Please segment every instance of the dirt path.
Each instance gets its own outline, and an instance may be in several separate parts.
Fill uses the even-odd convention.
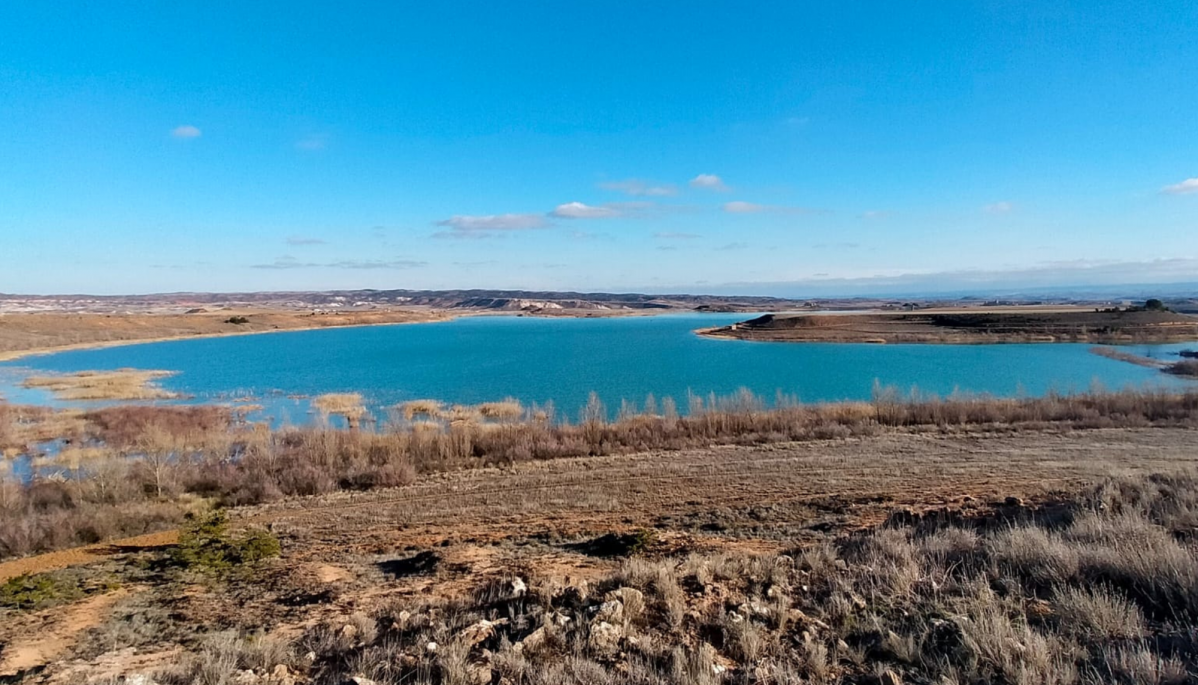
[[[25,670],[46,664],[72,645],[78,634],[101,623],[118,600],[129,594],[128,590],[121,589],[111,592],[91,597],[66,607],[47,610],[43,615],[45,629],[16,640],[5,649],[0,665],[0,676],[13,676]]]
[[[22,558],[0,563],[0,582],[28,573],[45,572],[95,562],[116,554],[174,544],[177,540],[178,531],[173,530],[147,534],[119,540]]]

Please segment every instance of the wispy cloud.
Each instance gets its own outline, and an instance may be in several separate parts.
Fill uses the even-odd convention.
[[[756,213],[764,211],[767,208],[763,205],[742,201],[733,201],[723,204],[723,211],[731,213]]]
[[[634,196],[659,197],[670,196],[677,194],[677,188],[669,184],[658,184],[638,179],[624,179],[626,180],[612,181],[599,183],[598,187],[607,190],[617,191]]]
[[[989,214],[1004,214],[1012,212],[1014,209],[1014,205],[1008,201],[999,201],[983,206],[982,211]]]
[[[974,295],[1035,293],[1048,289],[1068,290],[1073,289],[1110,296],[1154,296],[1160,284],[1194,284],[1198,279],[1198,258],[1168,258],[1142,261],[1084,260],[1045,262],[1031,266],[1002,269],[968,269],[945,271],[904,272],[846,277],[820,273],[791,281],[725,284],[721,290],[731,293],[767,293],[771,295],[799,297],[863,295],[910,295],[940,293],[966,293]]]
[[[655,238],[667,240],[691,240],[701,238],[702,236],[698,234],[683,232],[659,232],[654,235]]]
[[[498,233],[503,233],[543,228],[549,225],[544,214],[522,214],[510,213],[498,215],[455,215],[447,219],[435,222],[435,225],[451,229],[434,234],[437,237],[474,238],[489,237]]]
[[[298,236],[292,236],[287,238],[286,239],[286,244],[293,246],[305,246],[322,245],[327,244],[327,241],[319,238],[314,238]]]
[[[820,210],[803,207],[793,206],[767,205],[743,201],[733,201],[723,204],[723,211],[736,214],[747,214],[768,212],[779,213],[803,214],[818,213]]]
[[[733,242],[714,248],[718,251],[733,251],[747,249],[749,244],[742,242]]]
[[[318,151],[326,148],[328,140],[328,136],[324,134],[310,134],[296,141],[295,146],[298,150],[305,151]]]
[[[863,212],[860,216],[860,218],[868,220],[874,220],[886,218],[892,216],[894,212],[887,210],[870,210]]]
[[[813,249],[856,249],[860,247],[860,243],[850,242],[840,242],[836,243],[820,243],[812,245]]]
[[[618,216],[622,213],[617,207],[612,205],[596,206],[589,205],[579,202],[570,202],[560,205],[550,212],[551,216],[559,218],[578,219],[606,218]]]
[[[1198,177],[1186,179],[1175,184],[1162,188],[1161,192],[1165,194],[1175,195],[1190,194],[1194,194],[1198,193]]]
[[[249,268],[279,270],[327,268],[334,269],[365,270],[376,270],[385,269],[396,270],[417,268],[427,266],[427,262],[407,259],[381,260],[344,260],[323,263],[317,262],[302,262],[289,255],[277,258],[274,262],[265,264],[254,264]]]
[[[730,189],[719,176],[712,174],[700,174],[690,180],[689,185],[693,188],[712,191],[724,192]]]
[[[179,125],[171,131],[171,135],[176,138],[188,139],[201,137],[202,131],[194,125]]]

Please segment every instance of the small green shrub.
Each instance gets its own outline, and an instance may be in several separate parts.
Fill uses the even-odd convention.
[[[23,610],[38,609],[76,599],[85,594],[77,584],[61,580],[49,574],[24,574],[10,579],[0,586],[0,607]]]
[[[223,510],[216,510],[206,514],[189,516],[188,520],[180,534],[179,542],[172,555],[173,561],[179,566],[192,570],[219,575],[225,574],[241,567],[254,565],[266,559],[278,556],[281,551],[278,539],[265,530],[251,530],[236,538],[231,537],[228,531],[228,516]]]
[[[249,323],[250,321],[247,317],[243,316],[234,316],[225,320],[225,323],[237,325],[241,325]]]

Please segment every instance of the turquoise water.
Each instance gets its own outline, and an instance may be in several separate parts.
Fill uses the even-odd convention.
[[[177,341],[62,353],[0,364],[0,392],[10,400],[54,404],[45,392],[19,389],[16,384],[27,372],[62,372],[129,367],[178,371],[162,386],[190,396],[189,402],[248,401],[265,406],[264,414],[278,421],[302,422],[309,418],[306,397],[329,392],[361,392],[375,409],[412,399],[433,398],[455,403],[476,403],[514,397],[526,403],[553,401],[560,415],[575,417],[593,390],[614,410],[622,398],[642,403],[646,395],[673,396],[684,410],[688,392],[728,394],[744,387],[771,400],[780,391],[805,401],[869,399],[875,383],[942,395],[958,391],[1010,396],[1087,390],[1095,383],[1111,390],[1131,386],[1194,387],[1157,371],[1093,355],[1086,344],[936,345],[806,344],[758,343],[700,338],[692,330],[746,319],[746,314],[716,315],[689,314],[604,319],[469,317],[442,323],[352,328]],[[1129,347],[1136,353],[1165,357],[1186,345]]]

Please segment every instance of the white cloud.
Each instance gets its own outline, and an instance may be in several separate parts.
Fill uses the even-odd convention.
[[[723,205],[723,211],[731,213],[758,213],[768,209],[763,205],[742,201],[732,201]]]
[[[1198,177],[1187,179],[1175,184],[1164,187],[1161,191],[1162,193],[1175,195],[1188,194],[1193,194],[1198,193]]]
[[[688,183],[693,188],[722,192],[729,190],[728,187],[719,176],[712,174],[699,174]]]
[[[555,217],[572,219],[605,218],[619,216],[621,212],[613,206],[592,206],[579,202],[570,202],[557,206],[550,214]]]
[[[666,184],[655,184],[638,179],[627,179],[618,181],[605,182],[598,184],[601,189],[617,191],[634,196],[660,197],[676,195],[677,190],[674,186]]]
[[[1005,214],[1013,211],[1014,205],[1008,201],[1000,201],[983,206],[982,211],[991,214]]]
[[[195,126],[191,125],[181,125],[171,130],[171,135],[176,138],[180,138],[187,139],[200,137],[202,134],[201,130]]]
[[[462,235],[525,230],[542,228],[547,225],[545,217],[539,214],[518,214],[511,213],[498,215],[455,215],[447,219],[439,221],[434,225],[450,228],[450,233]]]

